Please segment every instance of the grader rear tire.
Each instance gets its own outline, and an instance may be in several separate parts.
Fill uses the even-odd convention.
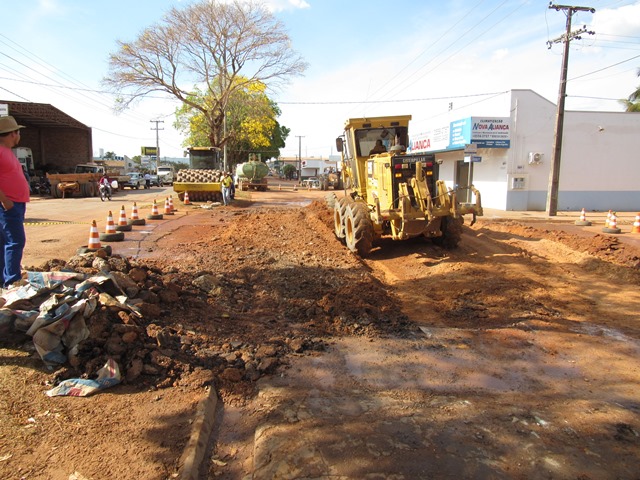
[[[453,249],[457,248],[459,241],[460,243],[462,232],[463,218],[461,217],[456,218],[450,217],[443,217],[441,223],[442,237],[433,237],[433,243],[446,249]]]
[[[345,223],[345,237],[346,245],[352,253],[357,253],[361,258],[367,257],[372,248],[374,232],[367,205],[362,202],[352,202],[347,205]]]

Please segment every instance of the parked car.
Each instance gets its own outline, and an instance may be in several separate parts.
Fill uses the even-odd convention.
[[[155,186],[159,187],[160,185],[158,175],[150,175],[151,179],[150,184],[151,182],[151,186]]]
[[[309,177],[309,178],[302,181],[301,184],[303,188],[318,189],[321,187],[320,182],[316,177]]]
[[[129,180],[120,184],[120,188],[125,189],[123,188],[138,189],[141,187],[144,188],[145,182],[142,174],[137,172],[132,172],[128,174]]]

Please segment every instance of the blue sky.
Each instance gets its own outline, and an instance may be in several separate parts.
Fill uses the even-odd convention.
[[[411,132],[416,133],[464,116],[508,115],[508,89],[531,89],[555,104],[558,92],[563,44],[557,43],[549,49],[547,43],[565,33],[566,14],[549,8],[546,0],[458,0],[450,1],[412,0],[272,0],[265,2],[285,25],[295,50],[310,64],[307,72],[271,94],[283,110],[279,122],[292,130],[283,155],[296,156],[300,147],[304,156],[327,156],[335,153],[334,141],[347,117],[412,114]],[[93,144],[96,155],[101,148],[122,155],[138,155],[142,146],[155,145],[154,120],[161,119],[159,136],[162,156],[182,156],[182,136],[171,127],[176,101],[151,97],[121,115],[112,113],[113,97],[102,92],[101,79],[108,74],[108,55],[116,50],[116,40],[132,41],[141,30],[159,21],[170,7],[182,8],[187,1],[141,0],[98,2],[83,0],[20,0],[3,12],[3,27],[0,33],[0,99],[49,103],[93,128]],[[596,8],[596,14],[578,12],[572,17],[573,31],[584,25],[597,33],[571,42],[566,109],[580,110],[622,111],[616,99],[625,98],[640,85],[640,0],[582,0],[574,5]]]

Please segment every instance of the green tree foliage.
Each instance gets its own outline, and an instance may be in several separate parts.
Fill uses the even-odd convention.
[[[282,169],[284,175],[287,179],[291,180],[296,171],[296,168],[291,164],[286,164]]]
[[[282,24],[263,5],[252,0],[227,2],[219,0],[200,0],[181,9],[171,8],[159,23],[147,28],[132,42],[118,42],[118,51],[109,56],[109,74],[102,81],[120,96],[116,107],[122,111],[151,92],[162,92],[176,98],[202,115],[193,119],[204,124],[209,146],[222,147],[238,134],[233,130],[224,130],[225,112],[229,111],[233,98],[259,85],[267,85],[274,88],[286,82],[290,77],[302,74],[308,65],[291,49],[291,42]],[[249,135],[256,135],[262,125],[246,124]],[[194,91],[193,85],[199,88]]]
[[[276,119],[281,113],[277,105],[267,97],[265,85],[259,82],[252,84],[244,83],[245,87],[234,92],[228,104],[225,128],[227,132],[227,153],[228,161],[231,166],[247,160],[249,153],[260,153],[262,161],[279,156],[279,149],[283,147],[290,130],[278,123]],[[173,125],[187,136],[182,146],[210,146],[207,121],[202,112],[185,103],[176,112],[176,121]],[[199,91],[192,97],[192,103],[206,104],[211,102],[206,93]]]
[[[635,112],[640,113],[640,85],[627,99],[623,99],[619,102],[625,107],[625,111],[630,112]],[[638,77],[640,77],[640,67],[637,72]]]
[[[135,165],[137,170],[140,170],[141,168],[142,163],[142,159],[140,155],[136,155],[131,158],[131,162]]]
[[[165,165],[172,165],[174,168],[176,172],[181,169],[188,169],[189,165],[188,161],[163,161],[162,164]]]

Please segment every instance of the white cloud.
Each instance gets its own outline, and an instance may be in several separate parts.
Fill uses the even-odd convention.
[[[505,48],[501,48],[503,49],[499,49],[494,52],[491,58],[492,61],[499,61],[504,59],[507,58],[508,54],[509,54],[509,50]]]
[[[622,36],[626,35],[631,36],[638,36],[640,33],[640,2],[633,5],[626,5],[616,9],[604,9],[596,12],[593,17],[593,27],[597,34],[605,34]]]

